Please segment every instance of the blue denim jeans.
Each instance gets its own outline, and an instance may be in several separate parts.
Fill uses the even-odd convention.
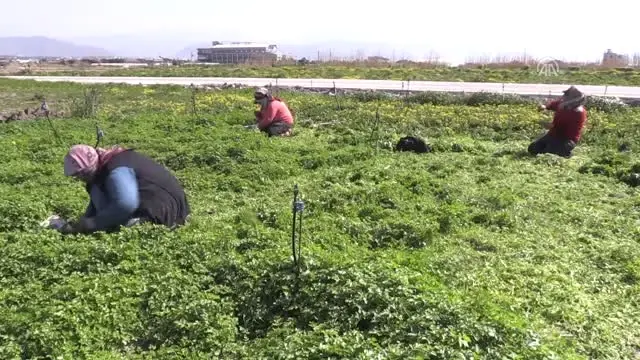
[[[101,210],[108,206],[109,201],[106,195],[96,186],[92,186],[90,196],[90,203],[88,207],[85,212],[85,216],[95,216],[96,212]],[[141,219],[136,217],[128,220],[124,226],[129,227],[140,223]]]

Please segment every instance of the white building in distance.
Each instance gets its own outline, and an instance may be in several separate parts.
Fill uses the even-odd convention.
[[[223,43],[218,41],[214,41],[211,48],[201,48],[197,49],[197,61],[205,63],[234,64],[239,64],[251,62],[260,62],[265,63],[272,62],[282,59],[282,54],[278,49],[277,45],[246,42],[239,42]]]

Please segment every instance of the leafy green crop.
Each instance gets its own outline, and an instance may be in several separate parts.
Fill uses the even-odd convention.
[[[571,160],[549,155],[529,157],[524,150],[541,131],[536,122],[551,115],[538,113],[535,104],[483,94],[473,98],[429,98],[432,94],[415,95],[419,100],[358,94],[340,98],[340,110],[332,96],[283,91],[281,95],[296,112],[295,137],[271,139],[242,127],[251,121],[254,108],[250,90],[199,91],[194,111],[191,89],[175,86],[98,86],[91,92],[80,85],[0,80],[0,105],[9,110],[38,104],[34,94],[44,95],[52,109],[74,109],[75,118],[51,119],[63,140],[59,145],[47,121],[13,121],[0,126],[0,358],[147,359],[239,359],[408,359],[632,359],[640,350],[640,249],[640,189],[630,180],[639,169],[640,109],[591,109],[587,131]],[[185,185],[194,212],[188,225],[173,232],[151,224],[126,229],[118,233],[66,237],[37,225],[50,214],[78,217],[88,201],[82,185],[62,176],[62,158],[72,143],[93,143],[96,121],[105,130],[105,143],[133,147],[167,165]],[[301,273],[295,274],[290,251],[292,185],[299,184],[304,204]],[[423,136],[434,149],[428,154],[394,153],[391,147],[405,135]],[[81,109],[90,93],[92,112]]]
[[[556,76],[542,76],[535,65],[516,68],[492,68],[480,66],[476,68],[434,66],[426,67],[411,65],[339,65],[314,64],[306,65],[246,66],[244,65],[190,66],[162,66],[139,68],[97,70],[69,70],[37,73],[42,76],[139,76],[162,77],[237,77],[295,78],[316,79],[320,78],[337,79],[364,79],[414,81],[455,81],[505,83],[540,83],[590,85],[613,85],[636,86],[640,85],[640,70],[634,69],[585,68],[575,67],[560,70]]]

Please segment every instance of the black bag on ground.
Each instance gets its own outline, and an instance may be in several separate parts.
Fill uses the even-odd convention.
[[[408,136],[400,139],[395,147],[395,151],[411,151],[417,153],[424,153],[431,152],[432,148],[421,139],[412,136]]]

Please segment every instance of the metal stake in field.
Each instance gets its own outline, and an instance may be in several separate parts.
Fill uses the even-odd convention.
[[[369,141],[375,140],[376,142],[375,149],[376,147],[376,153],[378,149],[378,133],[380,121],[380,101],[378,98],[377,104],[378,104],[376,109],[375,120],[371,135],[370,136]],[[375,134],[375,138],[374,140],[374,136]]]
[[[191,87],[191,96],[190,98],[191,102],[191,106],[192,116],[195,117],[197,116],[197,87],[192,83],[190,87]]]
[[[333,83],[334,87],[333,87],[335,99],[336,99],[337,106],[337,110],[341,110],[341,103],[340,105],[339,97],[335,81]]]
[[[104,133],[102,129],[96,123],[96,144],[93,148],[97,148],[100,144],[104,136]]]
[[[45,98],[42,98],[42,103],[40,108],[45,114],[47,120],[53,132],[56,139],[59,144],[63,144],[62,143],[61,139],[58,133],[50,119],[49,114],[49,108]]]
[[[407,86],[404,96],[405,94],[405,104],[408,100],[408,97],[410,93],[410,85],[411,79],[407,79]]]
[[[297,183],[294,187],[294,194],[292,211],[293,215],[292,230],[292,247],[293,259],[295,267],[297,272],[299,272],[299,265],[301,257],[301,248],[302,226],[302,214],[304,210],[304,202],[298,199],[299,189]],[[299,217],[296,215],[300,213]]]

